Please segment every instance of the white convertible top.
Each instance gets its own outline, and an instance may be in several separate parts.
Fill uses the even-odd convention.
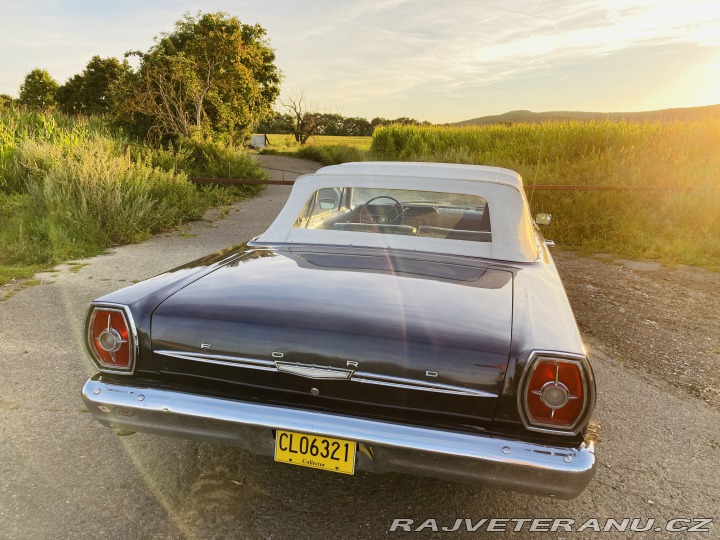
[[[252,243],[259,244],[295,243],[310,244],[377,247],[471,256],[518,262],[532,262],[538,259],[538,250],[527,201],[523,189],[521,175],[511,170],[497,167],[421,162],[358,162],[325,167],[313,174],[300,177],[295,182],[288,200],[280,213],[270,227]],[[385,188],[467,194],[481,197],[486,200],[490,211],[492,242],[483,242],[339,230],[297,228],[293,226],[311,196],[319,189],[344,187]]]
[[[522,179],[517,172],[505,168],[472,165],[439,163],[413,162],[352,162],[343,164],[324,167],[318,170],[314,175],[380,175],[398,177],[407,177],[429,179],[449,179],[496,183],[512,186],[518,189],[522,188]]]

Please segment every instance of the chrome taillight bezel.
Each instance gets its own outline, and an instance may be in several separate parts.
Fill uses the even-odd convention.
[[[593,373],[586,355],[549,351],[533,351],[526,362],[517,390],[517,404],[519,413],[524,426],[531,431],[550,434],[573,436],[578,434],[588,422],[595,405],[595,383]],[[534,421],[528,407],[527,398],[528,386],[538,363],[544,360],[574,364],[578,366],[583,387],[584,399],[582,408],[573,424],[567,427],[559,427],[555,425]]]
[[[88,310],[85,321],[85,346],[96,368],[103,373],[122,375],[132,375],[134,372],[139,351],[139,344],[137,330],[131,311],[127,306],[121,304],[109,303],[92,303]],[[122,315],[128,330],[129,361],[127,367],[118,367],[106,363],[95,353],[94,348],[91,322],[93,313],[98,310],[117,312]]]

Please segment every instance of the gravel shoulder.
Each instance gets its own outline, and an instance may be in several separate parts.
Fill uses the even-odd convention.
[[[716,409],[720,409],[720,285],[720,273],[692,267],[667,268],[655,262],[643,262],[614,259],[608,256],[582,256],[572,252],[558,251],[554,256],[581,330],[586,338],[601,342],[607,351],[630,368],[651,374],[709,403]]]
[[[224,219],[210,218],[140,244],[120,247],[104,255],[37,276],[43,283],[20,291],[0,306],[0,538],[220,539],[231,538],[375,538],[386,535],[393,518],[433,519],[450,527],[456,518],[567,518],[582,522],[588,518],[652,517],[660,524],[675,517],[720,517],[720,413],[714,400],[718,363],[717,276],[700,270],[653,268],[557,251],[556,260],[591,352],[599,388],[596,418],[602,426],[598,473],[588,489],[574,501],[561,501],[396,474],[344,476],[279,464],[239,449],[141,434],[121,438],[92,420],[82,404],[78,391],[94,370],[82,346],[82,321],[89,300],[216,250],[248,239],[263,231],[285,202],[289,188],[271,185],[257,197],[234,206]],[[316,164],[271,156],[262,157],[267,167],[310,172]],[[586,533],[523,533],[522,538],[590,538]],[[604,533],[597,538],[673,538],[679,535]],[[427,532],[412,536],[475,537],[479,534]],[[709,533],[682,537],[717,538],[718,524]],[[510,537],[512,533],[487,533],[490,538]]]

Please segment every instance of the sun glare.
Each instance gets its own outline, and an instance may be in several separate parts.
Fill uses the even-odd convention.
[[[675,89],[678,97],[680,101],[687,102],[688,106],[699,105],[703,105],[720,104],[720,49],[713,59],[699,64],[687,72]]]

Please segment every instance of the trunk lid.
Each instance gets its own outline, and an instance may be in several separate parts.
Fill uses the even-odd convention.
[[[491,421],[507,367],[511,338],[513,273],[488,267],[456,258],[425,259],[418,255],[392,255],[374,250],[339,252],[288,250],[257,250],[207,275],[171,296],[157,308],[152,318],[152,348],[161,376],[173,381],[216,389],[240,398],[423,423],[483,425]]]

